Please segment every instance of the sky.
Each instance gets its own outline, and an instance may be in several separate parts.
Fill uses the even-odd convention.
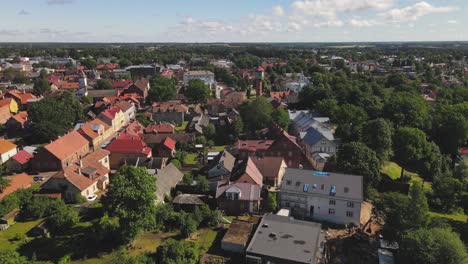
[[[175,1],[143,0],[0,0],[2,13],[0,25],[0,42],[369,42],[392,41],[468,41],[468,0],[285,0],[179,0]]]

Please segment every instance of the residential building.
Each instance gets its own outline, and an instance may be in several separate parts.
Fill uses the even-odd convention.
[[[236,165],[233,170],[230,177],[230,181],[235,182],[237,182],[255,184],[259,185],[261,187],[263,184],[263,176],[257,168],[255,164],[252,159],[252,158],[249,157],[248,159],[241,162],[237,164]]]
[[[127,123],[124,112],[118,107],[116,106],[112,106],[102,112],[98,115],[98,118],[105,122],[107,124],[113,129],[113,132],[117,132],[123,127],[128,124]]]
[[[260,185],[256,184],[237,182],[231,183],[228,181],[217,181],[216,193],[215,197],[219,208],[229,215],[239,215],[245,213],[253,213],[258,212],[260,206],[261,196],[261,189]]]
[[[106,123],[98,118],[84,124],[77,130],[80,134],[88,140],[90,148],[95,150],[100,148],[102,144],[111,139],[114,132],[111,126]]]
[[[210,167],[208,170],[208,178],[212,179],[214,178],[218,178],[229,177],[231,174],[234,168],[236,159],[232,154],[225,150],[218,154],[210,164],[209,163]]]
[[[33,182],[33,178],[29,176],[29,175],[25,173],[21,173],[13,176],[5,177],[9,182],[9,185],[2,191],[4,192],[0,192],[0,200],[1,200],[6,196],[17,191],[17,190],[30,188]]]
[[[212,89],[216,88],[216,84],[215,77],[214,73],[210,71],[188,71],[184,73],[183,78],[184,83],[187,87],[191,80],[197,79],[201,80]]]
[[[156,199],[157,203],[163,203],[165,197],[170,195],[173,188],[175,188],[178,183],[182,181],[183,177],[183,173],[176,167],[171,163],[162,169],[157,171],[156,176],[155,174],[156,180],[156,184],[157,188],[156,195]]]
[[[5,124],[11,116],[11,115],[18,112],[18,106],[16,101],[10,98],[6,98],[8,99],[4,99],[0,100],[0,124]]]
[[[175,124],[180,125],[185,121],[185,115],[187,115],[189,111],[189,107],[183,104],[179,101],[170,101],[166,102],[157,102],[153,103],[152,108],[152,116],[153,120],[157,123],[162,122],[166,122]]]
[[[30,153],[23,149],[13,156],[6,162],[8,170],[11,172],[22,172],[28,169],[31,160],[34,156]]]
[[[226,251],[242,254],[244,254],[248,244],[254,225],[252,222],[243,221],[239,220],[233,220],[228,229],[221,242],[221,248]]]
[[[174,134],[175,130],[175,126],[173,124],[167,123],[159,123],[155,124],[151,124],[146,127],[144,131],[147,134]]]
[[[59,193],[66,201],[75,201],[80,196],[88,197],[98,192],[98,191],[106,189],[109,183],[109,174],[110,170],[109,163],[109,152],[102,149],[100,149],[80,159],[77,163],[74,163],[64,168],[55,174],[41,186],[41,192],[48,193]]]
[[[144,101],[148,95],[150,89],[150,85],[148,80],[146,79],[141,79],[137,81],[136,81],[122,92],[122,95],[131,94],[136,94],[140,96],[143,100],[144,103]]]
[[[24,111],[23,112],[19,112],[18,114],[12,116],[5,124],[7,135],[10,138],[18,137],[22,135],[25,131],[26,127],[27,129],[28,113]]]
[[[176,150],[176,141],[174,140],[170,137],[166,137],[166,139],[160,145],[157,149],[158,156],[163,157],[174,157]]]
[[[158,146],[164,142],[167,138],[170,138],[177,142],[185,142],[187,143],[194,142],[195,138],[195,135],[190,133],[177,133],[175,134],[145,134],[143,137],[143,141],[150,146],[154,148]]]
[[[17,146],[9,141],[2,139],[0,139],[0,165],[5,163],[12,157],[18,153]]]
[[[323,172],[288,168],[279,187],[279,204],[281,208],[290,209],[293,216],[298,218],[311,219],[330,222],[343,225],[352,223],[359,226],[360,220],[361,205],[363,201],[363,178],[362,176]]]
[[[263,183],[273,187],[277,187],[281,182],[284,175],[286,171],[287,165],[282,157],[252,157],[251,159],[259,171],[263,176]]]
[[[110,165],[111,169],[116,169],[123,165],[126,158],[149,158],[152,156],[152,152],[151,148],[146,145],[139,137],[132,136],[124,134],[122,134],[109,144],[106,148],[110,153]]]
[[[321,224],[312,222],[301,221],[285,216],[267,214],[264,215],[255,232],[245,252],[246,256],[246,263],[267,264],[267,263],[284,264],[315,264],[324,263],[324,257],[325,236],[321,229]]]
[[[128,135],[137,137],[142,138],[144,134],[145,130],[144,126],[140,123],[137,121],[135,121],[130,124],[130,125],[126,127],[125,132]]]
[[[121,101],[115,104],[115,106],[116,106],[122,110],[125,119],[127,124],[128,124],[135,119],[136,115],[136,110],[135,105],[129,102],[125,101]]]
[[[59,171],[77,162],[89,153],[90,149],[88,140],[75,130],[69,133],[48,144],[43,147],[38,149],[37,153],[32,160],[32,169],[42,171]]]
[[[5,94],[5,98],[10,98],[15,100],[18,106],[19,110],[25,110],[27,109],[27,105],[30,103],[36,102],[38,100],[36,96],[30,93],[29,93],[22,91],[14,90],[10,90]]]

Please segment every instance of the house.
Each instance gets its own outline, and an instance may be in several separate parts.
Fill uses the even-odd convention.
[[[1,200],[6,196],[12,193],[17,191],[17,190],[30,188],[33,182],[33,178],[29,176],[29,175],[25,173],[21,173],[14,176],[11,176],[5,177],[9,182],[9,186],[6,187],[0,194],[0,200]]]
[[[186,86],[188,86],[189,82],[192,80],[197,79],[201,80],[213,90],[213,86],[216,86],[215,76],[213,72],[209,71],[188,71],[184,73],[183,77],[183,81]]]
[[[172,190],[183,178],[183,173],[176,167],[171,163],[162,169],[157,171],[156,175],[156,184],[157,188],[156,195],[157,202],[160,203],[164,202],[165,197],[170,195]]]
[[[234,220],[229,226],[228,230],[224,236],[221,242],[221,248],[226,251],[235,253],[244,254],[253,230],[254,224],[251,222],[238,220]]]
[[[127,120],[126,120],[124,112],[118,107],[116,106],[112,106],[102,112],[98,115],[98,118],[105,122],[107,124],[112,127],[114,133],[118,131],[127,124]]]
[[[325,221],[343,225],[353,223],[351,224],[360,225],[360,219],[361,205],[363,201],[363,177],[361,176],[305,170],[288,168],[279,187],[279,203],[281,208],[290,209],[293,216],[298,218],[309,219],[315,219],[321,221]]]
[[[24,171],[29,168],[30,162],[30,161],[34,156],[30,153],[23,149],[9,159],[6,163],[9,171],[12,172],[20,172]]]
[[[63,198],[68,201],[75,201],[79,195],[87,197],[97,193],[98,191],[106,189],[109,183],[109,174],[110,170],[109,163],[109,152],[100,148],[98,151],[93,152],[81,159],[76,163],[64,168],[55,174],[41,186],[41,192],[46,193],[60,193]]]
[[[158,148],[157,151],[159,156],[162,157],[174,157],[176,149],[176,141],[174,140],[170,137],[166,137],[166,138]]]
[[[236,165],[233,170],[230,177],[230,181],[237,182],[255,184],[259,185],[261,187],[263,184],[263,176],[258,169],[253,161],[253,159],[249,157],[248,159],[241,162]]]
[[[317,223],[297,220],[286,216],[268,214],[264,215],[255,232],[245,252],[246,256],[246,263],[265,263],[288,264],[315,264],[324,263],[324,251],[325,236],[321,228],[321,224]]]
[[[19,214],[22,211],[18,208],[16,208],[14,209],[0,218],[0,231],[4,230],[10,226],[16,223],[16,218]],[[6,225],[6,227],[2,228],[2,225]]]
[[[114,80],[112,83],[113,88],[117,90],[119,89],[122,90],[126,89],[132,85],[134,83],[130,80]]]
[[[262,157],[283,157],[288,167],[298,168],[302,165],[306,165],[306,161],[303,155],[301,148],[296,141],[296,137],[290,135],[284,130],[281,129],[276,133],[275,140],[238,140],[237,144],[237,148],[239,159],[245,159],[248,157],[253,157],[257,156]]]
[[[156,157],[144,158],[136,157],[138,158],[132,157],[134,158],[125,158],[124,163],[126,165],[128,165],[138,167],[146,168],[148,173],[151,175],[155,175],[157,171],[163,169],[167,164],[168,158],[160,157]]]
[[[199,198],[204,196],[202,195],[188,194],[180,194],[174,198],[172,202],[175,208],[179,210],[183,210],[186,212],[193,212],[194,209],[198,206],[204,205],[205,203]]]
[[[77,131],[84,137],[89,141],[89,147],[95,150],[101,147],[101,145],[111,138],[114,132],[112,128],[106,123],[98,118],[86,123],[80,127]]]
[[[136,110],[135,105],[126,101],[121,101],[117,103],[116,103],[115,107],[116,106],[122,110],[125,119],[127,124],[134,120],[136,116]]]
[[[2,139],[0,139],[0,165],[5,163],[12,157],[18,153],[17,146],[9,141]]]
[[[23,135],[28,127],[28,122],[27,124],[28,118],[28,113],[24,111],[23,111],[11,117],[5,124],[7,136],[10,138],[18,137]]]
[[[146,127],[144,131],[147,134],[174,134],[175,130],[175,126],[173,124],[167,123],[160,123],[156,124],[151,124]]]
[[[230,176],[234,168],[236,159],[232,154],[225,150],[224,150],[216,156],[212,162],[210,163],[210,167],[208,170],[208,178],[213,179],[211,178],[225,177]]]
[[[284,175],[286,171],[287,165],[282,157],[252,157],[251,159],[259,171],[263,176],[263,183],[273,187],[277,187],[281,182]]]
[[[203,130],[208,127],[208,126],[210,123],[210,116],[203,114],[201,114],[201,115],[193,117],[188,126],[188,131],[197,133],[199,135],[203,135]]]
[[[102,100],[107,97],[113,97],[118,96],[118,91],[116,90],[96,90],[90,89],[86,92],[88,92],[88,97],[92,98],[94,103]]]
[[[126,127],[125,132],[128,135],[134,136],[142,138],[144,134],[145,130],[144,126],[140,123],[137,121],[135,121],[130,124],[130,125]]]
[[[146,145],[139,137],[132,136],[124,134],[122,134],[109,144],[106,148],[110,153],[110,166],[112,169],[116,169],[121,166],[124,162],[126,158],[149,158],[152,156],[152,152],[151,148]]]
[[[143,137],[143,141],[150,146],[154,148],[162,144],[166,139],[166,138],[170,138],[177,142],[185,142],[189,143],[194,141],[196,139],[195,138],[194,134],[186,133],[179,133],[175,134],[145,134]]]
[[[209,114],[212,115],[216,115],[220,113],[227,112],[231,111],[229,110],[237,109],[242,105],[245,100],[244,99],[240,100],[237,98],[232,98],[230,99],[209,99],[207,102],[207,109]]]
[[[141,79],[137,81],[136,81],[122,92],[123,95],[128,94],[136,94],[142,97],[143,101],[147,99],[146,98],[148,95],[150,89],[150,85],[148,80],[146,79]]]
[[[157,102],[153,103],[152,108],[152,116],[153,120],[157,123],[162,122],[166,122],[175,124],[180,125],[185,121],[185,116],[189,111],[189,107],[183,104],[179,101],[169,101],[167,102]]]
[[[32,169],[42,171],[56,171],[61,170],[70,165],[76,163],[90,151],[89,142],[86,138],[76,131],[72,131],[49,144],[37,150],[37,153],[32,160]]]
[[[16,101],[19,110],[23,110],[27,109],[28,102],[29,103],[31,103],[37,101],[37,97],[33,94],[22,91],[14,90],[10,90],[5,94],[5,98],[10,98]]]
[[[215,197],[219,208],[229,215],[239,215],[245,213],[253,213],[258,212],[260,206],[261,196],[261,189],[260,185],[256,184],[246,183],[240,182],[218,181],[216,188],[216,193]]]
[[[0,100],[0,124],[5,124],[10,118],[12,113],[16,113],[18,111],[18,107],[16,101],[10,98],[6,99],[4,99]]]

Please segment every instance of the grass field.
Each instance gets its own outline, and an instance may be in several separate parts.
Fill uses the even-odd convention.
[[[460,213],[450,214],[445,214],[433,212],[430,212],[430,216],[433,217],[438,217],[445,218],[451,220],[462,222],[466,223],[468,216],[464,214]]]
[[[204,228],[206,229],[201,229],[199,230],[195,233],[188,239],[187,240],[198,244],[200,248],[201,254],[203,254],[207,252],[210,248],[215,240],[218,233],[218,232],[212,229]]]
[[[25,240],[20,241],[16,241],[14,237],[26,237],[26,233],[27,233],[34,227],[43,221],[43,219],[39,219],[39,220],[27,222],[18,222],[11,226],[6,230],[0,232],[0,250],[16,250],[27,241],[23,241]],[[26,238],[27,240],[31,240],[33,238]]]
[[[199,164],[198,163],[198,154],[194,153],[188,153],[184,161],[184,164],[191,165]]]
[[[219,152],[224,151],[227,146],[225,145],[221,146],[215,146],[211,148],[208,149],[208,152]]]
[[[184,121],[180,126],[176,126],[175,129],[176,132],[180,132],[181,133],[185,131],[188,124],[188,121]]]
[[[382,166],[381,171],[383,173],[387,175],[394,180],[400,178],[401,172],[401,167],[397,164],[393,162],[388,162]],[[412,184],[416,182],[423,182],[423,180],[418,174],[408,171],[405,170],[405,174],[410,176],[411,177],[410,184]],[[432,188],[432,184],[429,182],[424,182],[424,187],[426,190],[430,190]]]

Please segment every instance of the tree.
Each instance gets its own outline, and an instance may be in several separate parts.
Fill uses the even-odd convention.
[[[111,180],[108,191],[102,200],[103,206],[110,215],[118,217],[123,242],[129,242],[142,230],[154,224],[155,200],[156,185],[154,177],[150,176],[145,168],[141,168],[130,166],[123,166],[115,173]]]
[[[244,103],[240,109],[240,114],[244,125],[244,129],[245,129],[253,135],[259,130],[270,126],[272,118],[271,117],[273,110],[272,106],[265,97],[256,97],[253,101]]]
[[[277,197],[276,193],[270,192],[268,192],[268,194],[266,204],[266,209],[270,212],[274,212],[276,211],[278,206],[277,203]]]
[[[420,95],[404,92],[398,92],[389,97],[388,101],[385,104],[383,110],[384,117],[385,117],[391,121],[398,127],[406,127],[404,126],[414,127],[422,129],[429,127],[429,117],[430,109],[428,105]]]
[[[442,176],[436,177],[434,181],[432,186],[433,190],[433,198],[435,199],[435,203],[445,212],[449,213],[452,212],[459,207],[461,200],[463,192],[463,185],[461,181],[455,178],[453,178],[449,175],[444,175]]]
[[[119,60],[119,64],[120,68],[125,68],[133,64],[132,63],[130,60],[124,58]]]
[[[237,138],[242,134],[244,129],[244,125],[242,119],[240,118],[236,118],[233,125],[234,133],[236,138]]]
[[[10,186],[10,184],[9,180],[8,180],[5,178],[1,176],[0,177],[0,194],[3,193],[4,190],[9,186]]]
[[[161,102],[171,100],[175,98],[177,94],[176,81],[175,79],[172,79],[160,76],[155,76],[157,77],[152,77],[150,80],[151,88],[148,95],[147,101],[151,103],[154,102]]]
[[[28,112],[29,117],[32,122],[33,130],[34,132],[31,138],[36,143],[48,142],[55,139],[59,136],[64,134],[70,130],[82,117],[82,108],[80,102],[76,99],[73,96],[70,92],[63,92],[59,96],[46,98],[36,103],[32,104]]]
[[[436,228],[426,229],[423,228],[410,231],[403,236],[403,238],[398,256],[399,262],[404,263],[412,263],[437,264],[441,263],[448,264],[456,264],[463,263],[463,260],[466,260],[467,254],[465,247],[459,236],[451,230],[447,228]]]
[[[198,103],[206,103],[206,102],[210,97],[210,92],[211,94],[210,88],[206,85],[204,81],[197,79],[192,79],[194,80],[190,80],[190,81],[185,92],[185,96],[191,100]]]
[[[181,234],[186,238],[187,238],[193,233],[197,230],[198,224],[196,220],[189,214],[183,214],[180,230],[181,230]]]
[[[278,108],[272,112],[272,121],[279,125],[282,128],[287,131],[291,122],[288,112],[282,108]]]
[[[352,142],[341,146],[337,154],[337,165],[339,170],[347,173],[361,175],[364,177],[364,188],[376,186],[380,181],[380,162],[375,152],[364,144],[360,142]]]
[[[158,263],[173,264],[194,264],[198,263],[199,259],[199,253],[198,244],[185,241],[179,241],[169,238],[171,239],[166,240],[164,244],[158,247],[156,255],[157,257]]]
[[[209,183],[205,176],[198,176],[197,179],[197,192],[201,193],[205,193],[209,191]]]
[[[366,145],[377,153],[378,157],[382,162],[388,159],[392,152],[392,126],[384,119],[380,118],[368,122],[365,126],[363,132],[363,140]]]
[[[88,69],[91,70],[91,69],[95,69],[97,65],[97,63],[95,59],[91,58],[85,58],[85,59],[80,61],[81,66],[85,66],[87,70]]]
[[[418,162],[424,158],[425,153],[427,153],[428,143],[424,132],[416,128],[402,127],[397,130],[393,138],[393,145],[394,159],[402,167],[401,174],[403,177],[405,168],[415,168]]]
[[[78,222],[79,218],[78,219],[78,214],[75,209],[69,207],[62,203],[56,208],[54,213],[49,217],[48,222],[52,229],[56,232],[60,232],[65,230],[71,227]]]
[[[5,264],[31,264],[31,262],[27,260],[27,258],[21,255],[15,251],[11,250],[1,250],[0,253],[0,263]]]
[[[106,79],[98,79],[96,83],[96,89],[99,90],[110,90],[114,89],[114,88],[111,81]]]
[[[204,135],[206,139],[211,140],[215,139],[216,135],[216,129],[214,125],[210,123],[207,127],[203,128],[203,135]]]
[[[51,90],[51,87],[47,79],[40,78],[34,82],[33,90],[35,92],[33,93],[39,96],[43,95],[47,92]]]
[[[456,156],[460,147],[467,143],[468,139],[468,101],[462,104],[437,106],[434,113],[432,133],[434,140],[440,147],[442,152],[452,155],[452,158]]]
[[[361,139],[361,131],[364,125],[368,118],[366,111],[361,107],[350,104],[343,104],[339,109],[336,114],[335,122],[339,125],[336,132],[337,137],[341,138],[345,142],[355,141]]]

